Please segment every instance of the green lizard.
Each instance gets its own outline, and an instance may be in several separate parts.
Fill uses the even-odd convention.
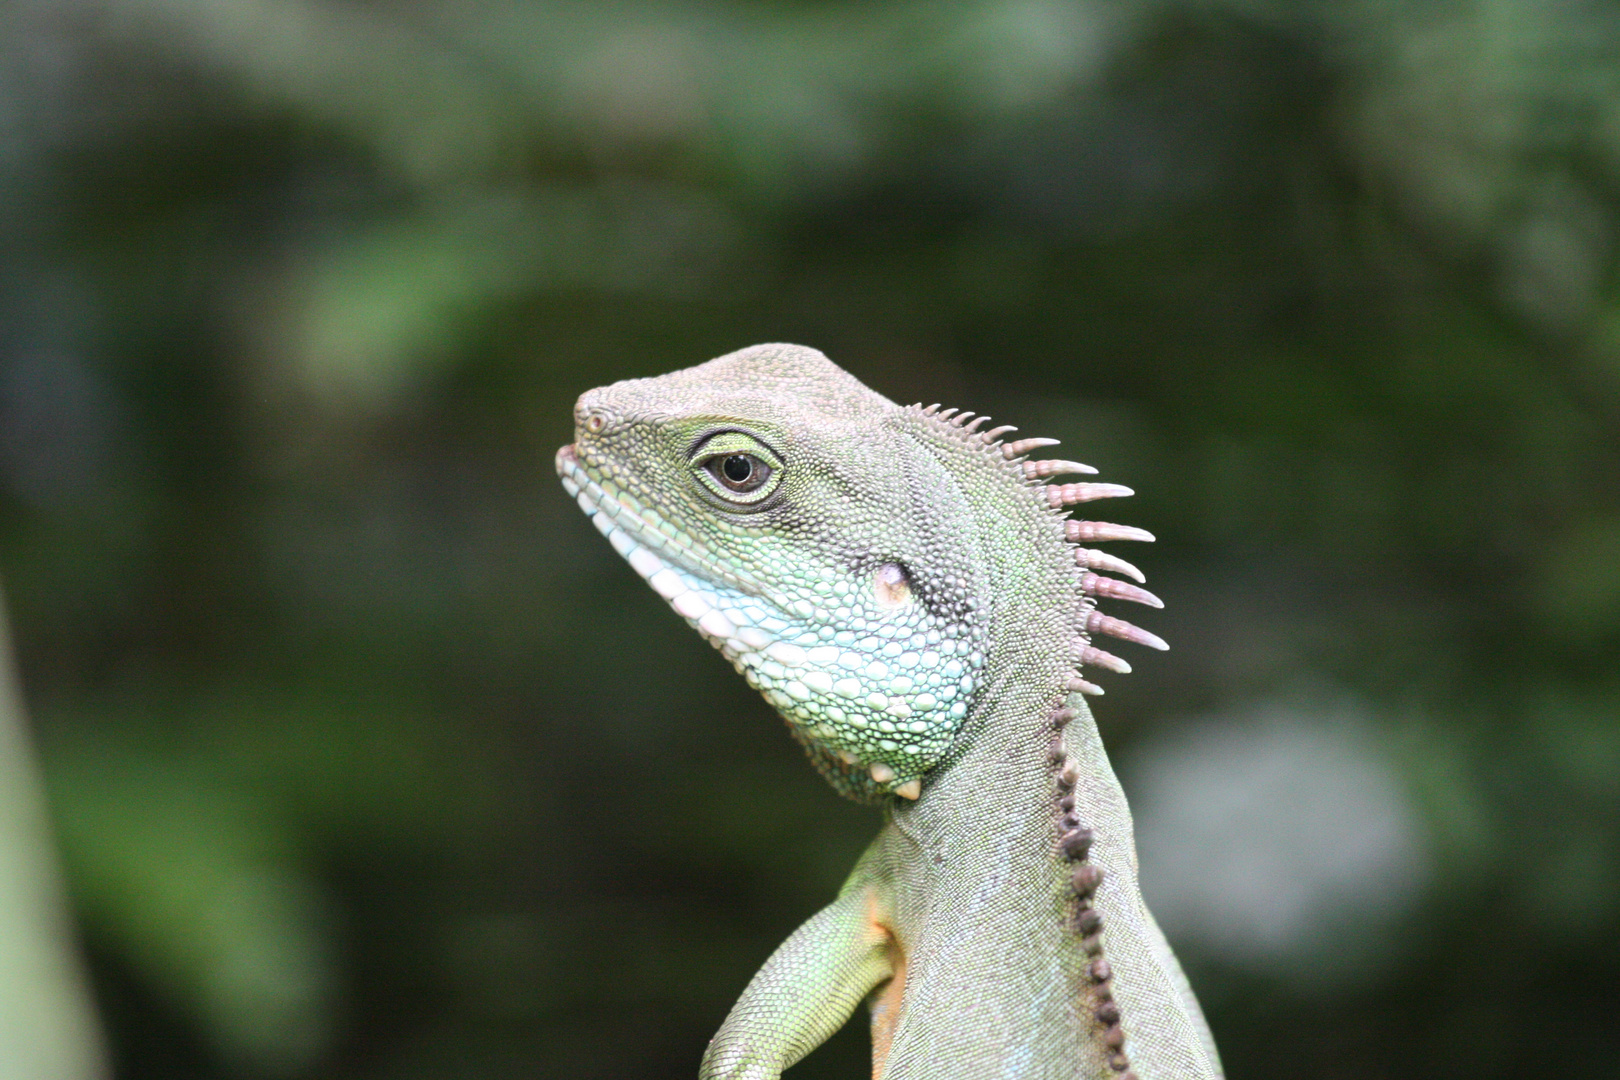
[[[1002,440],[1010,430],[947,408],[894,405],[813,349],[762,344],[662,377],[625,381],[584,393],[576,407],[576,440],[555,459],[563,484],[622,557],[776,706],[816,766],[842,795],[881,805],[886,823],[835,900],[792,934],[755,976],[709,1046],[702,1077],[775,1078],[837,1030],[864,999],[870,1003],[874,1077],[952,1080],[1005,1077],[1200,1080],[1222,1076],[1216,1052],[1191,989],[1139,893],[1132,818],[1083,699],[1102,690],[1080,674],[1082,666],[1128,672],[1128,664],[1091,643],[1099,633],[1164,649],[1158,637],[1095,610],[1098,597],[1162,605],[1150,594],[1099,569],[1142,580],[1134,566],[1080,543],[1152,538],[1140,529],[1063,517],[1069,505],[1132,492],[1107,483],[1045,484],[1050,477],[1095,472],[1075,462],[1026,458],[1051,439]]]

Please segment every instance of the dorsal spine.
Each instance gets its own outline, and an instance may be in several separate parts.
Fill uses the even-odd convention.
[[[1093,901],[1104,876],[1102,869],[1088,860],[1095,834],[1076,817],[1075,787],[1079,778],[1078,770],[1064,749],[1062,730],[1077,715],[1075,710],[1060,705],[1050,716],[1052,731],[1049,759],[1054,769],[1057,798],[1057,848],[1061,857],[1072,865],[1068,885],[1073,896],[1068,925],[1077,936],[1085,959],[1082,1012],[1088,1012],[1099,1029],[1106,1064],[1123,1080],[1137,1080],[1125,1049],[1126,1038],[1120,1009],[1112,993],[1113,972],[1102,947],[1103,916]]]

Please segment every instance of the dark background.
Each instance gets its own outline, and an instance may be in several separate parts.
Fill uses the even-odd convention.
[[[1137,811],[1146,889],[1191,972],[1233,1078],[1620,1076],[1620,279],[1620,17],[1612,4],[1505,0],[1399,4],[1049,0],[503,4],[457,0],[13,0],[0,19],[0,566],[69,891],[118,1077],[238,1080],[693,1076],[704,1043],[769,949],[830,897],[878,822],[817,779],[767,707],[623,565],[561,491],[550,465],[580,391],[773,339],[813,344],[885,395],[993,413],[1141,492],[1110,514],[1160,537],[1129,552],[1170,606],[1142,618],[1174,648],[1108,680],[1099,720]],[[866,1036],[856,1023],[791,1075],[862,1076]]]

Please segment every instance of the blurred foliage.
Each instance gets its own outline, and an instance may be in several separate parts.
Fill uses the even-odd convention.
[[[1188,928],[1178,937],[1233,1077],[1620,1075],[1611,995],[1620,973],[1620,87],[1620,16],[1605,2],[1046,0],[490,4],[452,0],[11,0],[0,30],[0,555],[73,898],[123,1078],[682,1076],[768,949],[831,895],[875,823],[825,790],[758,699],[617,562],[549,475],[576,394],[596,383],[684,366],[761,339],[811,343],[889,396],[973,407],[1046,436],[1143,493],[1124,514],[1161,538],[1140,560],[1172,605],[1154,625],[1176,648],[1110,688],[1100,718],[1118,758],[1186,795],[1154,746],[1240,745],[1221,716],[1277,713],[1276,702],[1349,701],[1405,793],[1429,863],[1408,903],[1376,924],[1318,922],[1313,958],[1350,932],[1382,935],[1381,961],[1341,980]],[[793,1075],[858,1076],[867,1050],[857,1023]],[[1232,849],[1257,842],[1253,821],[1233,820]]]

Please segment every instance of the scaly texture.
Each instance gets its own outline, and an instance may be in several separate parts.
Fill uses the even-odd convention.
[[[1131,817],[1083,699],[1102,690],[1080,672],[1084,665],[1128,673],[1128,664],[1091,643],[1099,633],[1163,649],[1158,637],[1095,609],[1099,597],[1162,606],[1151,593],[1099,570],[1143,580],[1130,563],[1080,543],[1152,539],[1138,528],[1064,518],[1068,506],[1131,493],[1117,484],[1043,481],[1095,471],[1074,461],[1026,459],[1052,439],[1002,440],[1011,429],[938,407],[898,406],[868,389],[811,348],[763,344],[657,378],[626,381],[585,393],[576,407],[576,441],[556,455],[562,484],[631,566],[776,706],[817,767],[843,795],[882,805],[886,823],[834,902],[797,930],[761,968],[713,1040],[702,1064],[703,1077],[774,1078],[840,1027],[863,998],[871,1004],[874,1077],[930,1080],[986,1078],[1204,1080],[1221,1076],[1217,1055],[1187,982],[1139,894]]]

